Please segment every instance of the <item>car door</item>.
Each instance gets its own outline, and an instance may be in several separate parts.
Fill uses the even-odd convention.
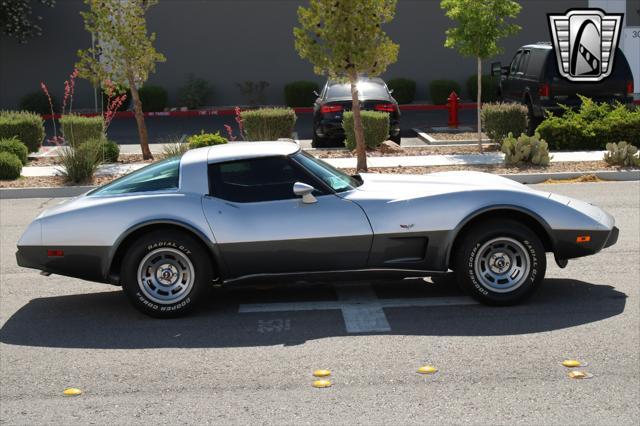
[[[210,194],[202,199],[204,212],[230,276],[235,277],[257,274],[358,269],[366,267],[372,240],[372,229],[362,209],[353,202],[340,198],[289,158],[283,156],[224,162],[209,165]],[[292,193],[294,182],[303,182],[318,189],[313,193],[318,202],[311,204],[304,203]]]
[[[515,87],[517,83],[517,71],[519,62],[522,55],[522,51],[521,50],[516,53],[510,65],[508,74],[502,83],[502,95],[505,101],[516,101],[515,96]]]

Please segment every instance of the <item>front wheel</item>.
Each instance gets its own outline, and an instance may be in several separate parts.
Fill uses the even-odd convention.
[[[148,315],[160,318],[178,317],[187,313],[200,302],[207,285],[211,281],[213,273],[210,260],[205,247],[197,240],[188,234],[173,230],[155,231],[136,240],[129,248],[122,264],[121,273],[123,289],[134,307]]]
[[[455,255],[455,269],[457,281],[461,287],[473,297],[483,303],[493,305],[511,305],[516,304],[531,296],[543,281],[546,269],[546,258],[544,248],[539,238],[527,227],[515,221],[502,220],[483,223],[463,236]]]

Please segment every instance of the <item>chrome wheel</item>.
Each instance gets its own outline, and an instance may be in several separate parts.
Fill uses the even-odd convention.
[[[477,279],[481,285],[492,292],[501,293],[506,293],[514,291],[522,285],[526,280],[530,270],[531,264],[529,255],[525,247],[519,241],[509,238],[502,237],[490,240],[484,243],[478,251],[474,264],[474,272]]]
[[[159,304],[173,304],[182,301],[189,293],[194,284],[195,274],[194,268],[192,262],[181,251],[171,248],[159,248],[147,254],[142,260],[139,265],[137,274],[138,286],[147,298]]]

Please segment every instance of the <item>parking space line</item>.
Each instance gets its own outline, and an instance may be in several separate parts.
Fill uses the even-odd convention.
[[[468,297],[444,297],[422,298],[390,299],[378,299],[371,285],[340,285],[335,287],[339,301],[285,302],[253,304],[240,304],[238,313],[256,313],[298,311],[333,310],[341,310],[347,333],[385,332],[392,331],[385,314],[383,308],[422,307],[455,306],[473,305],[479,303]]]

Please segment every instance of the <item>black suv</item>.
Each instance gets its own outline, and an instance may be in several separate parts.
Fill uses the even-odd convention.
[[[503,67],[500,62],[492,63],[491,70],[492,75],[502,75],[498,94],[500,99],[506,102],[514,102],[521,103],[527,106],[529,111],[529,134],[533,134],[535,129],[544,117],[544,111],[561,112],[560,103],[574,108],[580,105],[578,94],[588,97],[599,102],[612,102],[616,101],[626,104],[633,103],[633,76],[629,65],[622,51],[617,49],[614,62],[612,75],[597,83],[586,83],[572,82],[562,77],[558,71],[555,51],[550,43],[539,43],[521,47],[515,55],[509,66]]]

